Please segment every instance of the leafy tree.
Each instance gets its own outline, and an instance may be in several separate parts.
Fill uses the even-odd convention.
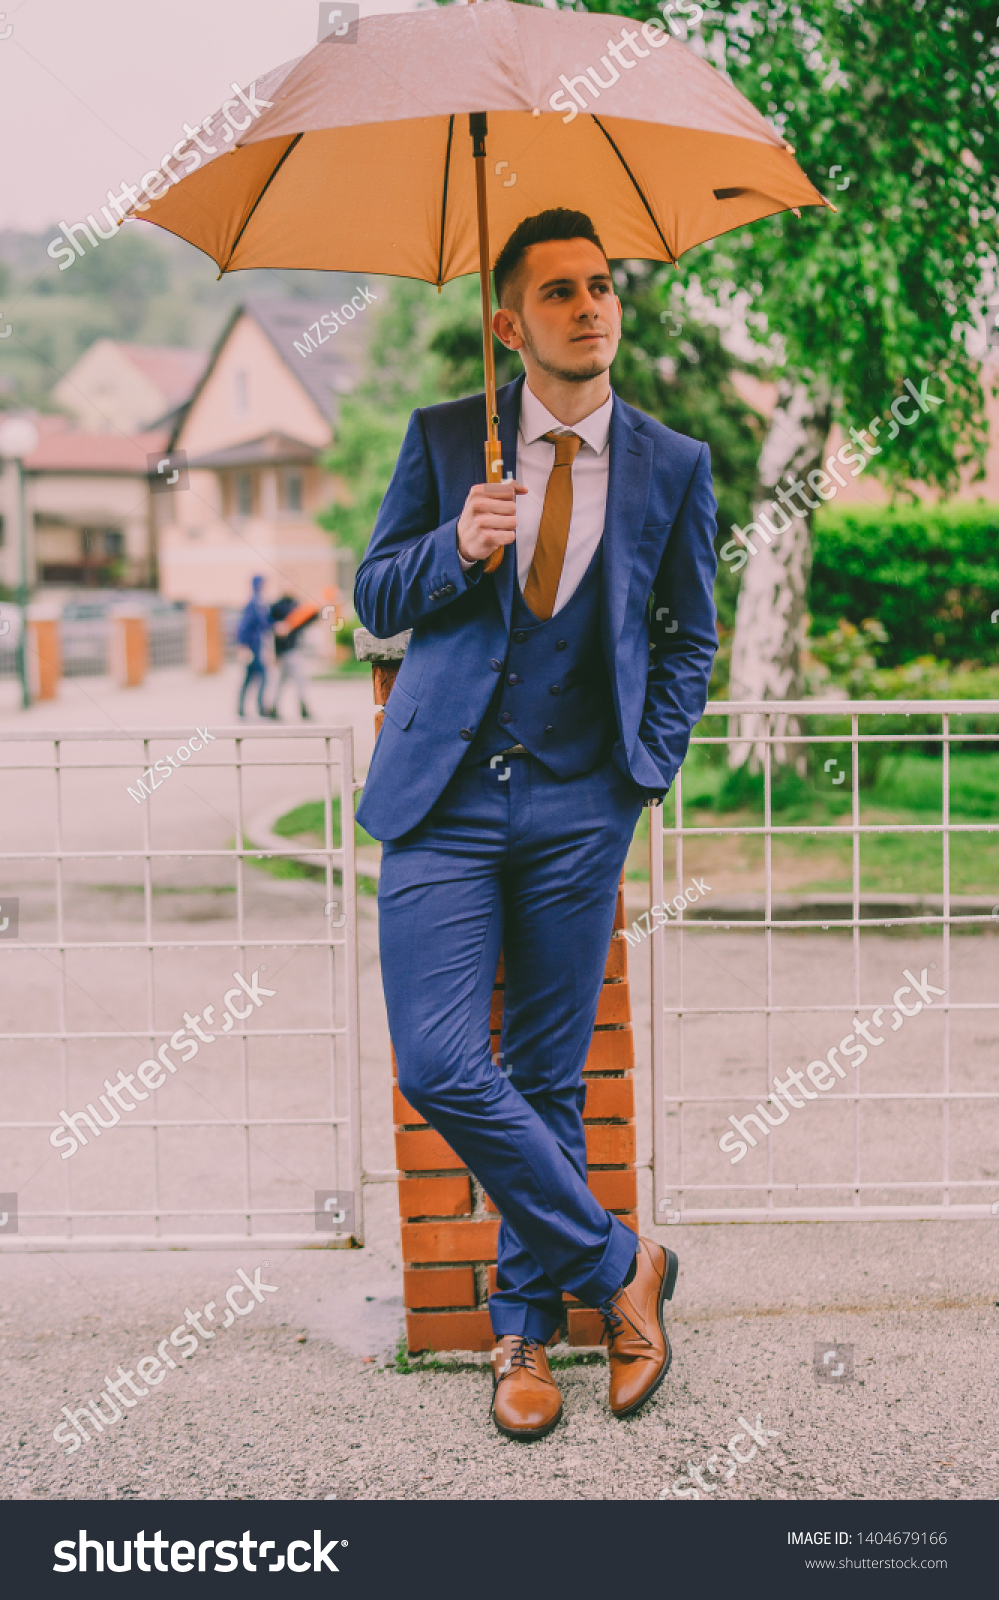
[[[800,479],[820,464],[831,421],[863,431],[874,417],[885,419],[907,380],[944,399],[874,455],[870,468],[896,487],[913,478],[951,490],[962,466],[981,462],[987,438],[978,360],[970,351],[995,263],[996,191],[999,151],[995,101],[999,77],[998,9],[979,0],[916,0],[904,7],[895,0],[705,0],[688,46],[720,67],[795,149],[797,161],[839,210],[805,209],[800,218],[785,213],[708,242],[681,262],[681,277],[721,304],[740,294],[747,322],[780,363],[781,397],[762,454],[756,501],[762,506],[787,472]],[[796,520],[786,534],[748,559],[740,595],[732,690],[734,697],[778,698],[801,691],[801,649],[811,548],[809,519]],[[587,9],[645,18],[650,8],[639,0],[578,0]]]

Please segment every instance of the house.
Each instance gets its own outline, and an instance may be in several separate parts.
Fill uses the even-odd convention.
[[[353,575],[353,556],[336,550],[328,534],[315,525],[315,514],[337,497],[337,483],[320,462],[331,442],[338,399],[354,388],[369,330],[354,302],[353,318],[336,325],[328,304],[299,299],[250,298],[233,312],[210,356],[200,380],[171,434],[170,454],[187,468],[188,479],[157,498],[160,588],[166,597],[204,604],[243,605],[254,573],[264,574],[272,597],[286,588],[299,597],[320,598],[332,584],[349,592]]]
[[[136,435],[156,426],[169,428],[176,422],[181,407],[187,402],[204,370],[206,359],[204,352],[180,347],[161,347],[137,345],[100,337],[82,354],[52,391],[54,401],[87,433]]]

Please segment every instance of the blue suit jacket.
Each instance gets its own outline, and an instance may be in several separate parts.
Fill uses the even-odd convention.
[[[476,730],[484,717],[497,681],[489,659],[507,654],[516,563],[515,545],[508,546],[495,574],[465,577],[457,555],[457,522],[472,484],[485,480],[486,399],[481,395],[413,412],[394,472],[355,582],[355,609],[364,626],[381,639],[412,629],[411,641],[390,696],[357,818],[375,838],[396,839],[422,821],[451,778],[469,746],[461,731]],[[717,640],[714,603],[716,509],[708,447],[664,426],[614,397],[609,439],[609,480],[603,542],[601,634],[613,695],[618,735],[613,751],[614,762],[649,797],[667,792],[687,750],[691,730],[703,713]],[[497,393],[504,469],[515,471],[523,375]]]

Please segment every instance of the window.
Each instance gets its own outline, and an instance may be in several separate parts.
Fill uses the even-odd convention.
[[[236,472],[235,479],[235,515],[240,516],[251,516],[254,508],[253,481],[252,474],[248,471]]]
[[[121,530],[105,529],[103,533],[104,554],[107,558],[118,559],[124,556],[125,552],[124,534]]]
[[[292,512],[299,512],[303,511],[304,495],[304,485],[303,474],[298,471],[286,471],[282,478],[282,508]]]

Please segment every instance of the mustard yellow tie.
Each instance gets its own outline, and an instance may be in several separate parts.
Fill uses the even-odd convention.
[[[571,433],[561,434],[550,432],[542,436],[555,446],[555,460],[548,480],[537,542],[523,595],[526,605],[539,620],[548,620],[553,612],[565,557],[573,504],[572,465],[582,442],[580,437]]]

